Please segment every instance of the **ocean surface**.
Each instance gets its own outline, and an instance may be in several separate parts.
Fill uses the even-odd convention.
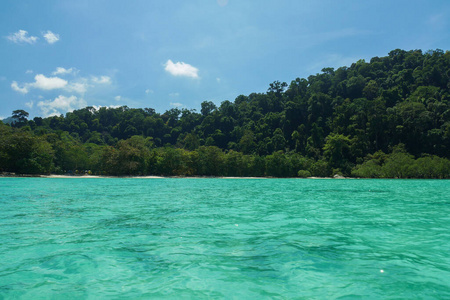
[[[104,178],[100,179],[22,178],[0,178],[0,299],[268,299],[450,299],[450,181],[446,180],[227,179],[178,179]]]

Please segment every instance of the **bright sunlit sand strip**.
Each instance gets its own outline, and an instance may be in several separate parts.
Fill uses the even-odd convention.
[[[207,178],[216,179],[239,179],[243,180],[248,179],[278,179],[273,177],[235,177],[229,176],[231,177],[216,176],[218,177],[212,176],[157,176],[153,175],[145,176],[114,176],[92,175],[57,175],[54,174],[50,175],[41,175],[37,177],[44,178],[77,178],[84,179],[107,178],[122,178],[145,179],[157,179],[170,178],[193,179],[203,179]],[[337,178],[329,177],[308,177],[307,179],[349,179],[346,177],[341,177]],[[304,179],[306,178],[294,178],[296,179]]]
[[[149,179],[154,179],[165,178],[167,177],[157,176],[109,176],[89,175],[42,175],[39,177],[44,178],[78,178],[82,179],[109,178],[130,178]]]
[[[44,178],[87,178],[107,178],[107,176],[88,175],[79,175],[81,176],[75,175],[55,175],[51,174],[53,175],[42,175],[39,177]]]
[[[266,177],[219,177],[217,178],[226,179],[269,179]]]

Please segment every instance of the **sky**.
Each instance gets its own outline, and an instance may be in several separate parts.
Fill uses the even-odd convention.
[[[237,96],[266,92],[269,84],[275,81],[287,82],[319,73],[323,68],[349,66],[360,59],[386,56],[392,50],[435,49],[450,50],[450,0],[363,0],[245,0],[71,0],[1,0],[0,5],[0,119],[11,116],[13,110],[22,109],[30,113],[30,118],[58,115],[88,106],[101,107],[127,106],[134,108],[154,108],[159,114],[174,107],[199,110],[202,101],[212,101],[217,105],[226,100],[234,101]]]

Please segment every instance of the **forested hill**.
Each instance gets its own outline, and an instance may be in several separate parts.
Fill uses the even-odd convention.
[[[374,57],[368,62],[360,60],[347,67],[323,69],[321,73],[304,78],[298,78],[289,83],[276,81],[270,84],[267,92],[239,96],[233,101],[223,101],[219,106],[207,101],[201,103],[201,111],[174,108],[161,114],[150,108],[137,109],[125,107],[96,109],[90,106],[58,117],[28,119],[28,113],[22,110],[13,111],[15,121],[12,125],[0,124],[0,171],[22,173],[65,173],[90,171],[95,174],[124,175],[185,175],[302,177],[342,175],[364,177],[387,177],[450,178],[450,52],[439,50],[424,52],[418,50],[406,51],[397,49],[382,57]]]

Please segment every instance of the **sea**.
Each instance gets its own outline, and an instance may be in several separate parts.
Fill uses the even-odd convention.
[[[215,178],[0,178],[0,299],[450,299],[450,180],[323,179],[237,179]]]

